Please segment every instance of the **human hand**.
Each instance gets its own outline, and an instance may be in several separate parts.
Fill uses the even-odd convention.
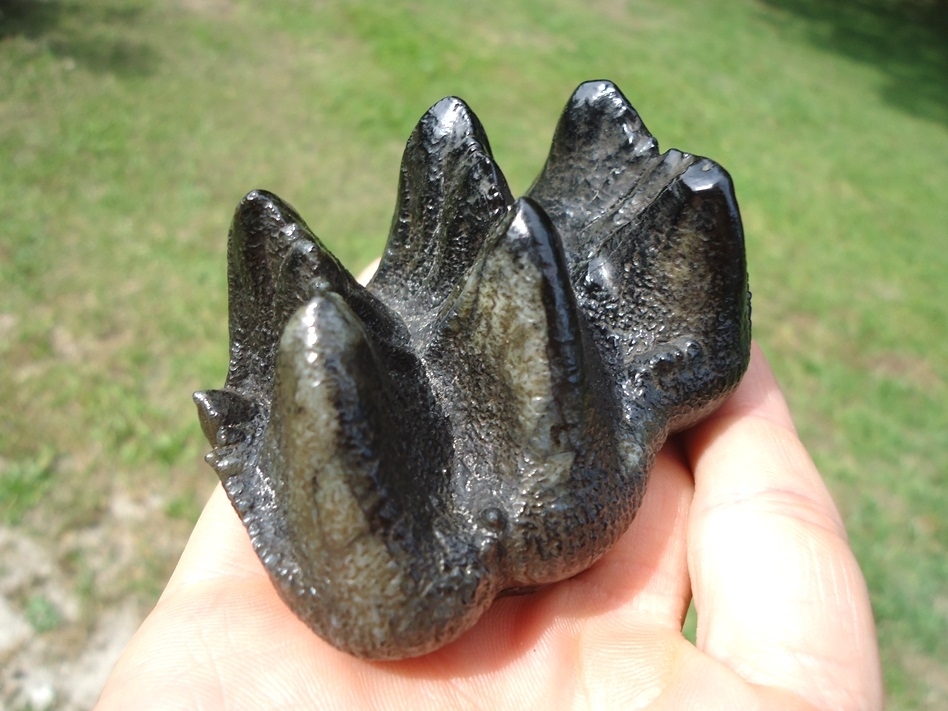
[[[473,629],[451,644],[424,657],[391,663],[358,660],[327,645],[292,614],[279,598],[220,486],[212,495],[164,593],[123,654],[104,689],[97,709],[481,708],[790,709],[881,709],[882,691],[877,645],[867,589],[832,499],[797,435],[779,388],[760,351],[755,346],[747,375],[733,396],[712,417],[669,441],[659,454],[642,506],[628,531],[602,559],[584,573],[533,594],[498,599]],[[688,642],[680,631],[692,595],[698,615],[697,645]]]

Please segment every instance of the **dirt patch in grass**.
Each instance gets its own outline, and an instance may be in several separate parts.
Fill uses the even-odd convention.
[[[925,704],[925,708],[938,709],[948,708],[948,669],[943,660],[939,661],[927,656],[915,653],[909,653],[904,660],[903,664],[907,671],[920,682],[921,686],[919,690],[920,701]]]
[[[167,514],[177,512],[173,500],[153,494],[137,495],[117,485],[93,521],[49,536],[35,512],[18,528],[0,526],[0,709],[79,711],[92,708],[114,663],[156,598],[154,580],[166,580],[188,536],[195,507],[186,507],[187,520],[178,520]]]
[[[932,365],[927,359],[910,354],[889,351],[866,356],[866,364],[867,370],[874,375],[904,381],[923,391],[928,391],[936,387],[944,387],[945,383],[944,378]]]
[[[180,5],[186,10],[202,16],[215,17],[221,17],[227,15],[235,10],[235,3],[231,0],[180,0]]]

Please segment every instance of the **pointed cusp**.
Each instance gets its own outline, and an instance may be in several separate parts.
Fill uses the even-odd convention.
[[[257,416],[259,410],[254,403],[247,398],[232,390],[223,389],[194,392],[193,398],[198,410],[198,414],[203,433],[213,447],[218,447],[234,444],[244,439],[244,431],[247,424]]]
[[[718,405],[738,383],[748,363],[750,343],[750,308],[743,231],[730,176],[717,164],[705,158],[694,158],[694,162],[672,178],[630,221],[606,237],[590,261],[584,281],[584,297],[594,318],[620,338],[625,371],[632,379],[648,383],[650,406],[667,410],[672,430],[689,425]],[[609,308],[613,304],[625,304],[623,309]]]
[[[743,231],[729,175],[717,164],[707,159],[697,159],[679,174],[671,174],[654,193],[654,198],[642,206],[630,221],[605,236],[589,261],[584,281],[584,294],[596,303],[624,303],[624,309],[598,309],[595,315],[608,320],[608,326],[629,338],[625,344],[628,355],[646,351],[655,343],[685,335],[697,339],[710,348],[744,348],[749,342],[744,331],[748,329],[749,305]]]
[[[549,155],[543,170],[528,192],[547,212],[560,231],[569,255],[581,258],[587,253],[581,235],[586,225],[601,218],[619,200],[633,191],[658,158],[658,145],[622,92],[610,81],[589,81],[582,84],[575,90],[564,110],[555,131]]]
[[[338,293],[319,293],[289,319],[279,349],[274,403],[261,458],[279,469],[271,508],[251,510],[249,516],[275,517],[279,526],[260,520],[254,544],[278,589],[297,614],[318,633],[341,648],[365,657],[410,656],[425,652],[469,626],[483,610],[490,582],[478,561],[475,549],[445,514],[446,475],[450,453],[449,436],[435,408],[415,391],[424,384],[421,372],[404,372],[411,355],[387,353]],[[269,532],[285,528],[285,535],[269,539]]]
[[[422,117],[407,143],[401,165],[396,207],[388,240],[379,268],[369,287],[371,291],[401,312],[410,326],[432,314],[475,260],[490,228],[513,201],[505,179],[493,159],[486,135],[479,121],[463,101],[450,96],[438,102]]]
[[[619,411],[597,353],[589,338],[570,285],[563,250],[554,226],[535,202],[523,198],[491,237],[483,259],[438,325],[438,334],[428,354],[452,418],[458,462],[454,484],[456,499],[467,504],[467,514],[475,521],[491,520],[503,530],[484,533],[497,536],[504,552],[506,586],[516,588],[564,578],[588,566],[623,529],[639,496],[634,474],[620,457],[614,425]],[[607,502],[614,502],[606,515],[602,515]]]
[[[547,164],[529,193],[547,210],[562,236],[570,264],[571,281],[603,358],[621,375],[625,413],[630,424],[659,413],[655,426],[666,419],[672,428],[682,427],[708,412],[727,395],[743,374],[749,356],[750,311],[742,226],[728,173],[712,161],[672,149],[660,155],[657,144],[623,95],[609,82],[582,83],[569,101],[557,128]]]
[[[227,385],[243,392],[252,392],[265,399],[269,399],[275,353],[284,326],[291,313],[308,299],[315,286],[342,290],[355,281],[338,261],[321,243],[294,209],[275,195],[261,190],[249,192],[236,209],[228,241],[228,271],[230,314],[231,359]]]

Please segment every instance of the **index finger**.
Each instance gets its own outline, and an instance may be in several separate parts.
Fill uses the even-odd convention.
[[[881,678],[874,625],[865,582],[847,541],[844,525],[826,486],[795,431],[786,403],[761,351],[755,345],[747,374],[738,390],[717,414],[681,437],[695,475],[695,492],[689,525],[689,565],[698,620],[697,647],[728,666],[752,683],[777,687],[796,693],[821,708],[881,708]]]

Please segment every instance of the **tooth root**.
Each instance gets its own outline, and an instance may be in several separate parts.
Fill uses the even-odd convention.
[[[389,238],[380,266],[369,288],[389,303],[395,303],[409,320],[430,314],[448,295],[456,282],[473,263],[491,226],[513,201],[505,179],[493,160],[486,136],[477,118],[460,99],[449,97],[437,103],[424,115],[407,143],[401,167],[397,204]]]

